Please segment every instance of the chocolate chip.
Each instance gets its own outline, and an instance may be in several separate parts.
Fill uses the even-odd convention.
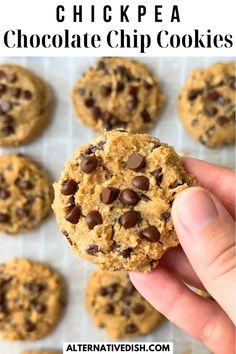
[[[134,98],[136,98],[138,93],[138,87],[136,86],[130,86],[128,92],[128,94]]]
[[[152,84],[151,84],[145,80],[143,82],[145,88],[148,90],[152,88]]]
[[[146,162],[144,157],[142,155],[138,154],[132,154],[128,159],[126,163],[126,166],[130,169],[136,171],[138,171],[142,169],[146,166]]]
[[[153,151],[158,148],[162,146],[163,145],[159,142],[154,141],[156,142],[152,142],[150,143],[152,144],[151,151]]]
[[[86,216],[86,221],[89,229],[91,230],[97,225],[99,225],[103,223],[102,217],[100,213],[98,211],[94,210],[90,211]]]
[[[133,191],[130,189],[125,189],[123,190],[122,190],[119,197],[121,201],[124,205],[136,205],[138,203],[139,199],[138,195]]]
[[[93,154],[98,150],[104,150],[104,146],[106,142],[104,141],[99,142],[97,145],[94,145],[96,146],[90,145],[86,153],[87,154]]]
[[[33,99],[32,98],[32,94],[29,90],[25,90],[21,92],[21,98],[27,100]]]
[[[18,88],[11,88],[10,91],[11,95],[15,97],[15,98],[19,98],[20,94],[21,94],[21,90]]]
[[[111,297],[116,293],[118,285],[117,283],[114,283],[110,284],[110,285],[106,287],[107,295],[111,296]]]
[[[6,92],[6,85],[2,84],[0,84],[0,95],[1,95]]]
[[[75,180],[71,179],[70,180],[64,181],[62,184],[61,193],[64,195],[71,195],[75,194],[78,188],[78,186]]]
[[[40,313],[45,313],[47,308],[46,305],[45,305],[41,303],[35,303],[34,305],[34,309],[35,309],[37,313],[42,314]]]
[[[6,190],[4,189],[0,189],[0,198],[1,200],[5,200],[9,198],[10,197],[10,193]]]
[[[122,226],[126,229],[134,227],[140,220],[141,219],[140,214],[138,211],[126,211],[120,218],[120,222]]]
[[[108,303],[109,304],[106,304],[104,308],[104,312],[107,314],[113,314],[114,312],[114,306],[113,305]]]
[[[141,236],[142,236],[148,239],[153,242],[158,242],[160,239],[160,234],[158,230],[155,226],[150,226],[144,229],[140,232]]]
[[[228,84],[230,87],[231,88],[234,90],[236,90],[236,77],[230,77],[228,81]]]
[[[0,115],[0,122],[5,125],[9,126],[13,124],[14,120],[12,116],[4,114],[5,115]]]
[[[93,106],[91,112],[94,119],[97,120],[100,118],[101,114],[101,109],[97,106],[94,107]]]
[[[171,189],[174,189],[183,184],[181,181],[176,181],[172,183],[169,185],[170,190]]]
[[[125,258],[129,258],[132,251],[132,248],[128,248],[124,250],[121,252],[121,255]]]
[[[31,332],[35,331],[36,327],[29,319],[25,319],[25,328],[26,332]]]
[[[1,102],[0,105],[0,111],[3,113],[7,113],[12,109],[12,105],[11,102],[5,101],[3,102]]]
[[[126,106],[128,110],[132,110],[136,108],[138,104],[138,102],[136,98],[134,98],[128,101]]]
[[[140,114],[144,122],[148,123],[151,122],[151,117],[149,113],[146,108],[142,110]]]
[[[103,71],[107,69],[107,67],[104,61],[99,61],[97,65],[97,69],[99,70],[103,70]]]
[[[161,213],[161,220],[162,220],[166,221],[170,219],[171,215],[170,212],[166,211],[166,212]]]
[[[155,177],[156,183],[160,188],[160,186],[162,182],[163,176],[162,172],[162,168],[160,167],[157,168],[157,169],[152,172],[152,175]]]
[[[40,283],[36,283],[30,282],[32,283],[25,283],[24,286],[25,288],[34,294],[38,295],[38,294],[44,290],[45,290],[45,288],[44,284]]]
[[[116,91],[119,93],[123,91],[125,87],[125,85],[122,81],[118,81],[116,88]]]
[[[130,313],[129,310],[125,309],[122,309],[121,312],[121,316],[123,316],[129,318],[130,317]]]
[[[74,206],[72,210],[70,210],[68,214],[66,216],[66,220],[72,224],[77,224],[80,218],[81,212],[79,207],[78,206]]]
[[[129,283],[125,289],[124,292],[124,296],[127,297],[125,296],[129,296],[133,295],[136,289],[135,288],[131,282],[129,282]]]
[[[97,168],[98,162],[95,156],[90,156],[83,158],[80,165],[81,169],[83,172],[88,174],[92,172]]]
[[[100,89],[100,93],[103,97],[107,97],[110,96],[111,92],[112,92],[112,88],[111,84],[109,85],[102,85]]]
[[[95,103],[93,98],[88,98],[84,100],[84,105],[88,108],[90,108],[94,106],[94,102]]]
[[[99,251],[99,249],[97,245],[91,245],[87,248],[86,252],[90,255],[95,256]]]
[[[195,100],[198,96],[199,95],[202,93],[202,90],[198,89],[193,89],[189,91],[188,94],[188,100],[191,100],[189,101]]]
[[[198,119],[192,119],[191,122],[191,126],[196,126],[198,123]]]
[[[8,223],[10,218],[9,219],[9,215],[5,213],[0,212],[0,223]]]
[[[72,209],[75,205],[75,198],[73,195],[68,198],[67,206]]]
[[[117,66],[115,70],[116,73],[122,76],[125,76],[127,74],[127,70],[125,66]]]
[[[133,312],[137,315],[139,315],[143,313],[145,309],[145,306],[143,304],[139,303],[137,303],[133,308]]]
[[[147,177],[143,176],[137,176],[132,179],[132,185],[136,188],[138,189],[147,191],[149,188],[149,179]]]
[[[209,91],[207,95],[207,99],[210,101],[214,101],[212,102],[218,101],[218,100],[220,96],[221,95],[217,92],[219,91],[213,90],[211,91]]]
[[[28,216],[28,212],[25,208],[21,207],[23,208],[17,208],[16,211],[16,215],[20,217],[20,218],[24,218]]]
[[[99,289],[99,295],[103,296],[103,297],[108,295],[108,293],[106,287],[103,287]]]
[[[131,301],[130,297],[123,297],[122,300],[122,302],[129,306],[130,304],[131,306]]]
[[[135,324],[131,323],[129,324],[125,327],[125,333],[128,334],[132,334],[137,332],[138,330],[138,328]]]
[[[13,132],[15,132],[13,127],[11,126],[6,126],[5,128],[4,126],[1,130],[2,134],[5,136],[9,136],[13,134],[15,133]]]
[[[100,196],[100,200],[105,204],[109,204],[113,203],[118,196],[119,194],[119,189],[111,187],[107,187],[105,188],[104,188]]]
[[[17,81],[17,77],[15,73],[8,73],[7,76],[7,81],[11,83],[13,83]]]
[[[216,120],[219,125],[222,126],[228,123],[229,121],[226,116],[218,116]]]
[[[20,180],[22,179],[18,180],[17,179],[16,184],[20,189],[24,190],[28,190],[33,188],[33,185],[31,181],[29,180]]]
[[[144,194],[140,194],[141,201],[142,200],[145,202],[149,202],[151,200],[148,196]]]
[[[212,117],[216,115],[218,110],[216,109],[218,108],[212,107],[207,107],[206,109],[205,107],[205,112],[208,116]]]
[[[101,115],[102,120],[105,122],[107,122],[111,120],[112,116],[112,114],[108,111],[104,111]]]
[[[78,88],[77,92],[79,96],[84,96],[86,91],[84,88]]]

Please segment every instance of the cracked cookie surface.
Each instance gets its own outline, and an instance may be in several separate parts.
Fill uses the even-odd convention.
[[[235,139],[235,116],[236,112],[235,97],[236,87],[235,66],[234,62],[216,64],[205,69],[197,69],[193,70],[182,90],[178,100],[178,107],[179,115],[187,131],[198,141],[204,145],[212,148],[234,143]]]
[[[106,329],[110,337],[114,339],[135,337],[149,334],[151,332],[161,323],[164,317],[149,304],[137,291],[129,280],[128,273],[124,272],[117,272],[101,271],[102,270],[92,273],[87,284],[86,295],[87,308],[94,322],[98,327]]]
[[[28,157],[20,154],[0,155],[0,232],[15,234],[29,230],[34,229],[49,213],[52,200],[52,187],[45,172]]]
[[[97,61],[74,86],[72,92],[72,99],[74,106],[75,114],[80,117],[83,123],[99,133],[117,128],[124,128],[130,132],[141,132],[151,128],[156,121],[159,112],[163,106],[164,98],[160,90],[158,81],[145,65],[139,62],[134,61],[122,58],[102,58]]]
[[[64,286],[61,278],[56,272],[45,265],[25,259],[14,259],[6,263],[0,264],[0,337],[4,339],[15,340],[36,340],[45,336],[50,332],[60,319],[64,305]]]
[[[30,71],[18,65],[6,64],[2,64],[0,67],[0,146],[15,146],[30,142],[32,140],[41,132],[46,125],[50,114],[52,99],[52,95],[48,86],[39,78]]]
[[[86,145],[76,150],[72,158],[66,165],[58,182],[54,184],[55,196],[53,206],[60,229],[70,244],[73,250],[81,256],[107,270],[114,270],[147,271],[155,267],[162,255],[170,248],[176,246],[178,242],[171,218],[171,207],[176,194],[189,186],[196,184],[195,179],[185,171],[178,156],[173,148],[146,134],[130,134],[118,131],[108,132],[94,140],[91,145]]]

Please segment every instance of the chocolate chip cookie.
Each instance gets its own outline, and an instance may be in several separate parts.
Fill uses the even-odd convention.
[[[20,154],[12,154],[0,156],[0,232],[12,234],[17,234],[34,228],[48,215],[52,200],[52,187],[45,172],[28,157]]]
[[[74,251],[87,260],[100,265],[102,269],[112,270],[148,271],[155,267],[162,255],[170,248],[176,246],[178,242],[171,217],[171,207],[176,194],[188,187],[196,184],[195,179],[185,171],[178,156],[173,148],[148,135],[142,134],[131,134],[119,131],[108,132],[94,140],[91,145],[86,145],[76,150],[72,158],[67,164],[58,182],[54,184],[55,196],[53,206],[60,229],[71,245]]]
[[[208,147],[212,148],[234,143],[235,139],[235,101],[236,84],[235,69],[235,63],[231,62],[227,62],[214,65],[205,69],[196,69],[192,71],[178,99],[178,108],[180,117],[187,131],[198,141]]]
[[[120,128],[124,128],[130,132],[137,132],[144,131],[153,126],[162,107],[164,102],[164,97],[161,92],[157,80],[145,65],[141,63],[122,58],[104,58],[98,60],[94,66],[88,70],[82,78],[73,86],[72,97],[75,113],[81,120],[84,124],[90,127],[97,132],[101,133],[105,130],[110,130]]]
[[[91,276],[87,285],[86,296],[87,308],[92,317],[95,324],[101,328],[105,327],[110,337],[114,339],[135,337],[145,335],[151,332],[160,324],[164,317],[157,311],[139,294],[130,281],[127,272],[122,272],[96,271]]]
[[[47,266],[42,264],[25,259],[14,259],[6,263],[0,265],[0,337],[4,339],[13,340],[36,340],[45,336],[49,333],[58,322],[62,314],[64,303],[64,288],[62,280],[58,274]]]
[[[28,70],[18,65],[2,64],[0,67],[0,146],[15,146],[30,142],[32,140],[40,133],[45,126],[48,120],[50,112],[52,97],[49,87],[38,77]]]

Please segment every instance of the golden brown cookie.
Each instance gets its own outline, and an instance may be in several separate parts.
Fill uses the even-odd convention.
[[[230,62],[213,65],[205,69],[197,69],[193,70],[184,86],[178,99],[178,108],[180,117],[187,131],[198,141],[207,146],[212,148],[234,143],[235,139],[235,92],[236,88],[235,67],[235,63]]]
[[[40,133],[47,123],[50,113],[52,99],[52,95],[50,89],[43,81],[30,71],[18,65],[6,64],[1,64],[0,67],[0,146],[17,146],[31,141]]]
[[[75,113],[85,125],[100,133],[104,130],[111,130],[117,128],[124,128],[130,132],[137,132],[144,131],[153,126],[162,107],[164,102],[164,97],[161,92],[157,80],[145,65],[139,62],[134,61],[122,58],[116,58],[103,58],[98,60],[73,87],[72,97]]]
[[[61,278],[56,272],[45,265],[25,259],[14,259],[6,263],[0,265],[0,337],[4,339],[15,340],[36,340],[45,336],[51,331],[58,322],[61,317],[64,306],[64,286]]]
[[[86,298],[87,308],[92,317],[95,324],[96,325],[101,328],[105,327],[110,337],[114,339],[135,337],[148,334],[154,330],[162,321],[165,318],[149,304],[137,291],[129,280],[128,273],[124,272],[111,272],[98,270],[92,274],[88,282],[86,292]]]
[[[117,131],[108,132],[94,140],[91,145],[86,145],[76,150],[72,158],[66,165],[58,182],[54,184],[55,194],[53,206],[60,229],[71,245],[74,251],[84,258],[108,270],[148,271],[155,267],[162,255],[170,248],[176,246],[178,242],[171,216],[171,207],[176,194],[188,187],[196,184],[195,179],[184,170],[180,159],[172,147],[162,143],[156,138],[143,134],[133,134]]]
[[[12,234],[17,234],[34,228],[39,225],[42,220],[47,216],[51,208],[52,194],[52,187],[45,172],[28,157],[20,154],[12,154],[0,156],[0,232]]]

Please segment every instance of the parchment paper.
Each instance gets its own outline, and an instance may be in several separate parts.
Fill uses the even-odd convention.
[[[61,236],[52,214],[36,231],[14,237],[0,234],[0,263],[15,257],[26,257],[51,264],[64,276],[68,289],[68,305],[63,319],[52,334],[42,340],[30,343],[24,342],[14,342],[0,341],[0,354],[20,354],[23,349],[50,348],[62,348],[62,341],[105,341],[109,340],[104,330],[95,328],[84,306],[84,291],[88,275],[95,267],[89,263],[78,258],[73,254]],[[29,154],[45,167],[50,174],[52,181],[57,179],[65,161],[70,158],[74,149],[79,145],[90,142],[91,138],[95,135],[91,130],[81,125],[78,119],[74,118],[70,98],[70,93],[72,85],[93,62],[96,58],[0,58],[0,62],[12,62],[24,65],[31,69],[52,85],[56,101],[55,108],[51,124],[39,139],[27,146],[16,149],[0,149],[0,153],[3,154],[15,151]],[[204,67],[212,63],[227,60],[227,58],[167,58],[141,58],[160,78],[163,91],[167,98],[165,108],[156,126],[150,133],[174,146],[178,152],[184,152],[191,156],[232,168],[234,167],[234,147],[210,150],[199,144],[195,143],[183,128],[177,116],[176,105],[176,98],[189,72],[195,67]],[[141,338],[140,341],[174,341],[174,354],[207,354],[209,351],[168,321],[164,325],[151,335]]]

